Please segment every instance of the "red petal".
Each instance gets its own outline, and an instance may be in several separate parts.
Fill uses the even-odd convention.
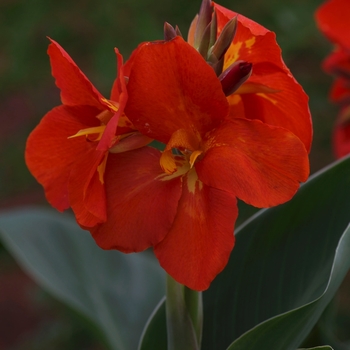
[[[308,97],[298,83],[290,76],[283,73],[275,73],[262,78],[257,79],[253,78],[247,81],[255,81],[262,82],[266,86],[279,92],[272,93],[251,93],[239,95],[240,99],[235,100],[236,104],[243,103],[244,114],[238,112],[240,111],[232,106],[231,113],[232,117],[237,118],[258,119],[270,125],[282,127],[289,130],[299,137],[304,144],[307,150],[310,151],[312,139],[312,124],[311,117],[308,105]]]
[[[350,50],[349,22],[350,14],[350,8],[348,0],[328,0],[321,5],[316,12],[315,16],[319,29],[333,42],[338,44]]]
[[[106,202],[104,185],[101,181],[97,169],[100,164],[104,159],[105,153],[101,151],[97,151],[93,148],[88,151],[90,152],[85,152],[75,163],[72,167],[69,180],[69,200],[77,221],[81,226],[88,227],[92,227],[101,222],[105,222],[107,218],[106,213]]]
[[[223,28],[222,22],[224,21],[226,16],[226,22],[234,17],[238,15],[238,21],[244,25],[245,27],[249,28],[251,32],[255,35],[264,35],[270,31],[265,28],[259,24],[242,15],[228,9],[222,6],[215,3],[214,2],[214,6],[217,13],[218,19],[218,27]]]
[[[350,74],[350,53],[346,50],[342,49],[338,47],[338,48],[329,55],[328,56],[324,61],[322,65],[323,69],[328,73],[334,75],[339,75],[341,74],[346,76],[347,78]]]
[[[335,154],[337,158],[340,158],[350,154],[350,123],[346,125],[337,125],[334,130],[333,135],[333,145]]]
[[[339,116],[333,132],[333,146],[334,152],[337,158],[340,158],[349,154],[350,154],[350,106],[345,106],[347,107],[343,108]]]
[[[272,69],[275,71],[288,70],[283,61],[281,55],[281,50],[277,43],[275,34],[253,21],[241,15],[229,10],[223,11],[223,7],[216,5],[216,9],[218,18],[218,30],[220,31],[230,19],[238,15],[238,21],[236,34],[232,43],[225,55],[225,61],[224,68],[228,67],[237,60],[242,60],[253,64],[253,71],[258,69],[257,65],[265,64],[259,70],[268,69]]]
[[[348,101],[350,101],[350,83],[349,79],[339,77],[337,78],[336,78],[332,86],[330,94],[330,98],[333,102],[340,103]]]
[[[129,99],[126,108],[126,114],[138,130],[150,137],[162,142],[167,143],[174,132],[179,129],[192,129],[203,133],[211,129],[221,121],[228,112],[228,105],[222,90],[221,85],[213,70],[204,60],[198,52],[181,38],[177,37],[171,41],[151,43],[143,46],[135,57],[131,71],[128,86]]]
[[[212,281],[223,269],[226,265],[234,244],[234,224],[238,214],[235,197],[223,191],[212,188],[198,181],[195,171],[193,169],[184,179],[183,189],[176,216],[170,231],[162,242],[155,246],[154,251],[161,265],[174,279],[192,289],[197,290],[206,290]]]
[[[124,113],[124,109],[128,98],[125,80],[124,74],[123,59],[122,55],[119,53],[118,49],[115,49],[116,55],[117,55],[118,65],[117,79],[114,84],[112,91],[111,99],[114,101],[119,102],[119,107],[117,112],[113,116],[108,123],[104,132],[97,148],[99,150],[107,151],[112,145],[116,134],[118,123],[121,117]]]
[[[208,185],[231,193],[249,204],[259,207],[268,207],[283,203],[291,199],[299,187],[299,183],[306,181],[309,173],[309,167],[308,156],[304,146],[294,134],[282,128],[273,127],[256,120],[235,119],[231,122],[226,123],[208,135],[208,144],[210,148],[206,152],[202,161],[198,161],[195,165],[199,178]]]
[[[276,41],[274,33],[245,17],[215,4],[218,17],[218,25],[220,30],[234,16],[238,15],[238,22],[237,31],[232,44],[225,55],[225,68],[238,60],[242,60],[253,63],[252,75],[242,87],[236,92],[241,98],[229,98],[231,115],[236,118],[258,119],[266,123],[276,126],[280,126],[289,130],[296,134],[303,142],[308,151],[311,149],[312,133],[311,117],[308,106],[308,98],[301,86],[297,83],[284,63],[281,54],[281,50]],[[249,91],[245,91],[249,84]]]
[[[27,166],[38,182],[42,184],[45,190],[46,196],[50,204],[61,211],[69,207],[68,188],[68,180],[71,169],[74,163],[82,157],[93,146],[83,137],[68,139],[68,137],[74,135],[80,130],[89,127],[99,125],[99,121],[95,117],[98,112],[94,107],[74,107],[60,106],[55,108],[44,116],[40,123],[29,136],[26,147],[25,155]],[[81,123],[81,119],[85,119],[85,123]]]
[[[68,54],[58,43],[51,39],[50,38],[51,43],[48,49],[48,53],[50,57],[51,66],[52,70],[52,74],[55,78],[57,87],[61,90],[61,99],[63,104],[70,105],[87,105],[94,106],[100,109],[104,109],[104,108],[100,101],[101,101],[102,96],[91,83],[81,70],[78,67]]]
[[[90,230],[98,245],[104,249],[116,249],[126,252],[134,252],[141,251],[156,244],[164,238],[170,228],[176,213],[179,198],[181,194],[181,178],[175,174],[167,177],[159,166],[160,155],[159,151],[149,147],[145,147],[134,151],[109,155],[105,175],[105,184],[107,200],[107,222],[96,226]]]

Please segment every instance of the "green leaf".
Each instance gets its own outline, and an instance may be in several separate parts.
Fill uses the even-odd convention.
[[[335,270],[331,272],[337,245],[350,220],[350,157],[337,162],[314,176],[303,186],[292,200],[283,205],[259,212],[254,216],[236,232],[236,244],[226,268],[214,281],[208,291],[204,293],[204,314],[203,349],[226,349],[233,341],[260,323],[280,314],[284,314],[277,321],[272,320],[266,327],[270,327],[268,333],[260,334],[260,343],[247,347],[251,350],[261,349],[287,350],[297,348],[309,332],[336,291],[349,267],[350,261],[350,254],[342,256],[343,263],[340,267],[335,260]],[[295,312],[285,313],[317,300],[325,291],[331,275],[331,282],[326,295],[313,311],[307,308],[309,315]],[[257,334],[253,332],[248,337],[252,338]],[[339,250],[347,247],[339,246]]]
[[[165,280],[164,275],[155,260],[149,252],[127,255],[114,251],[104,251],[97,246],[88,232],[80,229],[72,218],[49,210],[28,209],[0,213],[0,235],[5,245],[25,270],[34,277],[37,282],[58,298],[80,312],[99,327],[105,335],[111,348],[117,350],[136,349],[145,322],[159,300],[165,293]]]
[[[337,249],[328,285],[325,291],[319,298],[312,302],[301,307],[270,319],[260,324],[240,337],[229,346],[227,350],[262,349],[289,349],[293,350],[303,340],[320,317],[325,308],[331,300],[340,285],[350,266],[350,224],[341,239]],[[264,343],[264,347],[260,346]]]

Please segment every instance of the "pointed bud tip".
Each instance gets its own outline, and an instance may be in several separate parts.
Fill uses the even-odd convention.
[[[217,60],[218,60],[222,59],[233,41],[234,38],[236,33],[237,25],[237,16],[236,16],[227,22],[216,41],[211,50],[211,54],[215,56]]]
[[[172,25],[167,22],[165,22],[164,25],[164,40],[167,41],[174,39],[177,35],[176,31],[173,27]]]

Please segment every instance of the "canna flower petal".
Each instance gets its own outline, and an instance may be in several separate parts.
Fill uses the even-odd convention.
[[[335,79],[330,92],[330,99],[334,102],[344,104],[349,104],[350,102],[350,80],[342,77],[339,77]]]
[[[268,30],[259,24],[242,15],[228,9],[215,3],[214,5],[218,21],[218,32],[220,33],[227,22],[231,19],[237,16],[238,21],[237,26],[237,30],[233,41],[225,56],[225,67],[227,67],[236,61],[241,60],[253,63],[253,67],[258,64],[265,67],[266,70],[272,72],[279,68],[282,72],[287,69],[281,57],[281,50],[276,41],[276,37],[274,33]]]
[[[141,251],[160,242],[169,231],[175,216],[181,192],[181,173],[168,176],[162,170],[159,163],[161,153],[157,150],[149,147],[145,147],[133,151],[109,155],[105,176],[105,184],[108,189],[107,195],[107,215],[108,219],[106,223],[94,227],[89,230],[99,246],[105,249],[117,249],[126,253]]]
[[[248,80],[250,82],[266,80],[264,87],[279,91],[275,93],[266,93],[264,92],[239,94],[239,89],[237,95],[233,95],[236,99],[231,100],[231,114],[232,118],[237,118],[258,119],[270,125],[278,126],[289,130],[300,138],[309,152],[311,147],[312,135],[312,130],[310,114],[308,106],[308,96],[303,92],[301,87],[292,80],[286,77],[284,73],[277,73],[269,75],[262,79],[255,79],[255,76]],[[244,114],[237,114],[241,107]],[[242,107],[237,106],[242,104]]]
[[[207,289],[212,281],[225,267],[234,245],[234,236],[233,231],[238,212],[235,197],[229,193],[207,186],[198,180],[195,170],[193,168],[184,178],[181,198],[179,203],[176,217],[170,230],[166,236],[154,249],[155,254],[163,268],[176,280],[192,289],[201,291]]]
[[[253,64],[253,69],[250,78],[232,95],[228,97],[232,118],[258,119],[268,124],[283,127],[295,133],[303,142],[307,150],[310,151],[312,136],[311,116],[308,107],[308,98],[302,88],[296,81],[282,60],[281,51],[276,41],[274,33],[245,17],[216,4],[214,4],[218,20],[218,26],[219,32],[230,19],[238,15],[238,25],[235,37],[225,56],[224,69],[240,59]]]
[[[76,219],[81,226],[88,227],[92,227],[107,220],[106,209],[106,199],[104,183],[104,171],[99,173],[98,169],[103,163],[107,161],[108,153],[101,151],[97,151],[93,148],[90,148],[90,150],[86,150],[74,163],[71,170],[69,180],[69,195],[70,205],[74,212]]]
[[[207,135],[205,142],[207,146],[203,159],[195,164],[199,179],[209,186],[228,192],[249,204],[259,207],[269,207],[283,203],[291,199],[299,187],[300,183],[306,181],[309,174],[309,167],[308,156],[304,146],[300,139],[287,130],[265,124],[258,120],[235,119],[223,124],[218,128]]]
[[[118,99],[114,100],[118,102],[118,106],[116,111],[112,118],[108,122],[105,130],[97,147],[97,150],[102,150],[106,151],[111,148],[114,142],[114,138],[117,132],[117,127],[121,117],[123,115],[125,106],[127,101],[128,97],[125,79],[124,74],[123,60],[122,56],[116,48],[115,50],[117,57],[117,63],[118,69],[116,82],[114,85],[113,89],[118,91]],[[131,127],[130,130],[122,130],[125,132],[130,131]],[[116,98],[116,94],[114,91],[114,95]],[[112,95],[113,96],[113,90]]]
[[[350,11],[349,2],[346,0],[328,0],[323,4],[319,7],[315,14],[317,24],[319,28],[328,39],[334,43],[338,44],[349,51],[350,49],[349,23]]]
[[[349,80],[350,80],[350,52],[340,47],[336,47],[334,51],[323,61],[322,67],[327,73],[335,75],[339,75],[345,77]]]
[[[26,157],[29,168],[33,174],[44,187],[47,196],[50,203],[59,210],[64,210],[71,206],[78,222],[83,227],[92,227],[107,220],[106,211],[105,172],[110,152],[123,152],[142,147],[153,141],[138,132],[124,113],[124,108],[128,99],[123,59],[119,51],[115,49],[118,66],[118,75],[112,92],[118,100],[109,100],[103,97],[80,70],[65,50],[52,39],[48,50],[52,68],[52,73],[56,79],[56,84],[61,90],[62,105],[56,108],[45,116],[40,124],[30,136],[27,144]],[[49,150],[40,147],[42,140],[49,141]]]
[[[141,48],[135,57],[128,84],[128,103],[125,110],[126,114],[138,130],[151,138],[155,138],[163,143],[167,143],[174,132],[179,129],[195,129],[201,134],[219,124],[228,113],[228,104],[220,83],[213,70],[198,53],[198,52],[180,37],[176,38],[167,42],[161,42],[149,43]]]
[[[333,131],[333,148],[336,158],[340,158],[349,154],[350,154],[350,105],[348,104],[344,107],[343,107],[339,115]]]
[[[30,171],[44,188],[48,202],[59,211],[63,211],[69,207],[68,181],[71,170],[76,160],[83,154],[90,152],[92,145],[86,141],[85,137],[79,138],[68,139],[68,137],[74,134],[78,130],[99,125],[99,121],[95,117],[98,111],[95,107],[89,106],[78,106],[72,107],[63,105],[55,108],[46,114],[34,131],[30,135],[27,141],[25,156],[26,163]],[[84,116],[84,124],[81,120],[82,115]]]
[[[61,90],[61,100],[64,105],[88,105],[93,106],[102,110],[101,101],[103,97],[96,89],[63,48],[55,41],[49,38],[51,42],[48,49],[48,52],[50,59],[52,74],[55,78],[57,87]]]
[[[350,124],[349,122],[345,124],[337,124],[333,132],[333,147],[336,158],[340,158],[350,154]]]

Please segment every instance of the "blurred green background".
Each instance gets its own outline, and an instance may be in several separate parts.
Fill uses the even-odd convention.
[[[143,41],[162,39],[164,21],[179,26],[183,34],[187,33],[189,25],[200,6],[200,0],[102,0],[98,2],[90,0],[67,1],[25,0],[0,0],[0,116],[1,120],[0,135],[0,209],[29,204],[45,204],[43,191],[25,167],[23,155],[27,136],[46,112],[60,103],[59,94],[50,73],[49,59],[46,53],[48,42],[46,36],[53,38],[63,46],[89,78],[103,94],[108,95],[116,72],[116,61],[113,49],[118,46],[125,59],[138,44]],[[314,140],[311,155],[312,173],[333,161],[331,142],[332,127],[338,109],[330,103],[327,97],[332,78],[323,73],[320,67],[321,62],[332,47],[316,28],[313,15],[322,0],[221,0],[220,4],[253,19],[276,33],[278,42],[282,48],[284,60],[310,97],[310,108],[313,116],[314,130]],[[102,343],[87,331],[69,310],[64,309],[20,272],[11,258],[2,247],[0,258],[0,319],[7,321],[0,321],[0,349],[104,349]]]

